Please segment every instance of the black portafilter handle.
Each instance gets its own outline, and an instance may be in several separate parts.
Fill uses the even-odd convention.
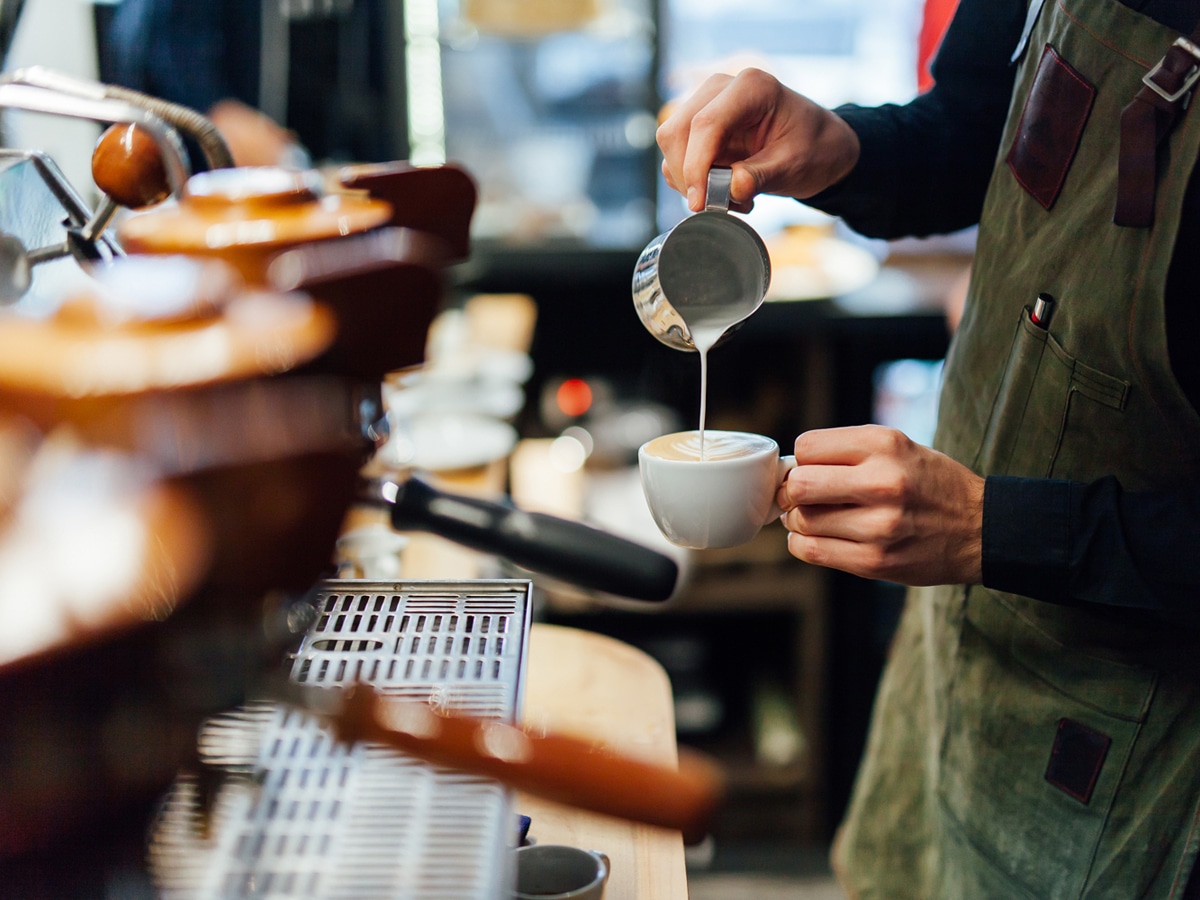
[[[581,523],[545,514],[523,511],[512,505],[442,492],[414,475],[399,481],[373,481],[368,488],[372,500],[389,502],[392,527],[430,533],[468,547],[505,558],[520,566],[586,589],[644,601],[663,601],[669,598],[677,585],[678,567],[672,559],[644,546]]]

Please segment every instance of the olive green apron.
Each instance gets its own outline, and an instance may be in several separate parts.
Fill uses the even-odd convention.
[[[974,586],[911,590],[879,690],[868,744],[845,821],[835,841],[834,866],[851,898],[1182,898],[1200,843],[1200,642],[1195,631],[1143,612],[1060,606]],[[1184,114],[1165,143],[1152,228],[1114,226],[1119,114],[1178,35],[1113,0],[1046,0],[1020,65],[1009,118],[983,212],[973,278],[961,325],[948,357],[935,445],[980,473],[1090,480],[1113,473],[1126,489],[1160,489],[1200,475],[1200,420],[1179,389],[1168,361],[1163,296],[1185,188],[1200,147],[1200,109]],[[1031,320],[1030,306],[1041,291],[1058,298],[1048,329]],[[1021,140],[1051,151],[1021,158]],[[1029,522],[1029,541],[1038,541],[1038,521]]]

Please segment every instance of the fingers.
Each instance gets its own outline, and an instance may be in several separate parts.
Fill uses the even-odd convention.
[[[779,503],[780,509],[787,510],[799,505],[812,506],[861,505],[885,503],[894,500],[902,491],[903,472],[890,474],[883,463],[876,463],[868,465],[839,465],[833,466],[801,465],[790,471],[781,489],[783,503]]]
[[[731,165],[735,172],[730,187],[730,196],[733,203],[750,201],[758,190],[751,177],[739,163],[759,148],[747,143],[746,135],[757,127],[767,115],[770,94],[775,82],[766,83],[748,72],[743,72],[727,84],[694,114],[690,125],[687,144],[683,157],[682,170],[689,210],[703,209],[709,169],[716,165]]]
[[[830,568],[867,578],[903,581],[903,575],[899,567],[893,563],[891,558],[876,545],[823,537],[819,538],[793,532],[788,534],[788,550],[791,555],[809,564]]]
[[[766,128],[783,88],[774,77],[755,69],[747,69],[732,77],[725,75],[711,75],[693,95],[678,104],[657,132],[657,140],[664,155],[663,172],[669,185],[686,196],[689,209],[696,211],[703,209],[708,172],[714,165],[732,166],[731,207],[744,211],[751,208],[754,195],[761,191],[754,169],[741,164],[771,141]]]
[[[791,555],[809,564],[833,568],[866,578],[887,580],[910,584],[941,583],[959,583],[965,580],[957,572],[970,570],[945,551],[946,543],[939,535],[920,535],[915,520],[899,511],[869,510],[851,507],[827,508],[798,507],[785,514],[783,521],[788,530],[788,549]]]
[[[797,465],[777,492],[776,503],[785,511],[781,519],[789,533],[789,551],[802,560],[868,577],[913,584],[976,583],[980,576],[984,479],[946,455],[913,442],[899,432],[876,425],[808,432],[796,440]]]
[[[703,110],[722,92],[733,79],[729,75],[718,74],[709,77],[692,95],[676,105],[669,116],[656,132],[656,138],[664,157],[662,167],[664,177],[671,188],[688,197],[689,208],[695,210],[703,207],[703,187],[699,179],[689,184],[685,174],[685,162],[693,137],[694,118]],[[705,180],[716,154],[707,158],[708,165],[703,172]],[[697,149],[692,146],[693,166],[697,164]],[[693,203],[693,196],[697,190],[701,191],[698,203]],[[705,144],[710,147],[714,145],[715,139],[710,135]],[[689,186],[693,192],[689,196]]]
[[[795,442],[796,467],[790,471],[778,494],[777,501],[781,509],[786,510],[801,504],[808,506],[832,505],[899,506],[910,491],[915,473],[913,462],[920,452],[917,446],[901,432],[879,426],[859,426],[855,427],[819,430],[803,433]]]
[[[914,530],[912,521],[901,508],[890,506],[819,506],[801,505],[788,510],[781,519],[788,531],[812,537],[828,538],[863,543],[894,544],[911,536]]]
[[[686,196],[689,208],[696,212],[703,208],[707,175],[712,166],[732,167],[731,208],[748,211],[757,193],[769,193],[800,198],[809,197],[844,177],[856,165],[861,148],[854,130],[839,116],[785,86],[771,74],[750,67],[733,76],[711,75],[692,96],[674,105],[657,131],[657,140],[664,155],[663,172],[668,185]]]
[[[873,454],[895,456],[907,452],[913,442],[898,430],[877,425],[855,426],[812,430],[803,433],[796,438],[794,450],[798,465],[824,464],[829,465],[857,465]]]

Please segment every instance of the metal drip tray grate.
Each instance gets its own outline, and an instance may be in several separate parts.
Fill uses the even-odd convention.
[[[149,861],[159,889],[166,898],[402,898],[446,900],[501,897],[508,879],[507,856],[515,825],[509,792],[494,781],[431,766],[377,745],[339,745],[316,717],[276,704],[260,702],[210,720],[199,735],[200,759],[227,774],[205,820],[200,785],[193,777],[182,777],[168,796],[152,835]],[[512,723],[518,717],[530,625],[531,591],[527,581],[407,582],[328,581],[316,597],[321,614],[292,659],[290,677],[301,684],[336,689],[362,680],[390,696],[429,701],[433,706]]]

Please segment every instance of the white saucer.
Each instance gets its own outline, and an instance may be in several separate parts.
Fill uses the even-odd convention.
[[[868,250],[835,237],[821,237],[788,246],[787,242],[773,244],[771,284],[766,299],[769,303],[830,298],[849,293],[865,286],[873,280],[879,271],[879,262]]]
[[[517,443],[517,432],[511,425],[493,418],[479,415],[452,413],[425,413],[417,416],[405,425],[396,427],[387,443],[380,451],[385,461],[394,465],[440,471],[477,467],[507,456]]]
[[[388,410],[399,417],[412,418],[423,415],[446,413],[475,414],[500,419],[507,419],[516,415],[524,405],[525,395],[519,384],[509,381],[483,381],[476,379],[425,378],[412,380],[403,385],[384,384],[383,393]]]

